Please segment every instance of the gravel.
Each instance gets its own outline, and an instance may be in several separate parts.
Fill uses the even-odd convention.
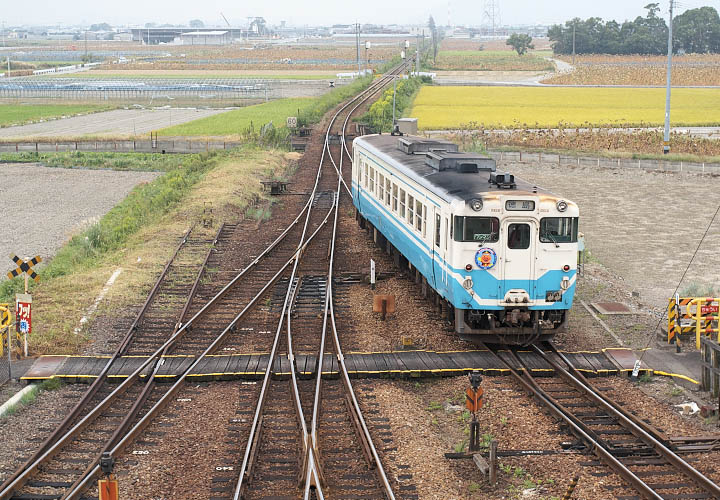
[[[38,255],[47,260],[73,235],[88,227],[118,203],[139,183],[151,181],[161,174],[154,172],[139,172],[54,168],[31,164],[0,164],[0,174],[6,179],[0,186],[0,204],[3,208],[3,217],[7,225],[0,243],[0,255],[5,256],[16,254],[22,258]],[[3,258],[0,265],[1,279],[5,279],[6,272],[14,268],[11,260]]]
[[[130,135],[145,134],[158,129],[206,117],[227,111],[223,109],[171,109],[130,110],[122,109],[25,125],[4,128],[0,128],[0,138],[13,138],[68,137],[72,136],[113,134]]]

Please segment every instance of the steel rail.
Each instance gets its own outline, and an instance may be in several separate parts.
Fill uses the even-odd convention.
[[[289,232],[298,222],[304,213],[306,213],[306,222],[303,231],[303,238],[306,233],[310,212],[310,208],[314,197],[312,194],[304,207],[295,219],[275,241],[240,273],[198,311],[187,323],[183,324],[181,319],[179,329],[176,325],[176,330],[169,340],[159,349],[115,390],[107,397],[87,416],[78,425],[74,427],[70,434],[73,434],[81,430],[81,424],[85,424],[89,423],[89,417],[93,414],[97,414],[109,404],[112,397],[116,396],[125,391],[129,386],[131,381],[135,381],[141,373],[150,363],[150,361],[154,361],[155,365],[150,379],[151,381],[159,366],[157,360],[159,359],[158,354],[161,356],[169,350],[187,328],[213,306],[215,302],[225,295],[229,289],[233,287],[241,277],[245,274],[259,262],[286,237]],[[73,498],[76,492],[79,492],[87,482],[87,478],[94,476],[97,472],[97,465],[90,473],[85,476],[86,479],[80,482],[80,485],[62,498]],[[302,239],[297,252],[282,269],[286,269],[290,262],[294,260],[297,264],[297,259],[309,242],[317,233],[317,230],[307,242],[302,246]],[[256,301],[252,301],[231,324],[228,328],[231,328],[236,322]],[[66,441],[68,436],[66,435],[62,440],[53,447],[53,451],[57,452],[60,445]],[[320,176],[320,168],[316,177],[315,186],[313,190],[313,195],[316,191]],[[51,456],[51,453],[46,453],[42,455],[41,461]],[[14,488],[18,486],[18,482],[16,480],[8,486]],[[192,368],[191,366],[182,376],[182,380],[177,381],[181,382]],[[199,277],[193,285],[193,291],[197,288]],[[330,212],[318,229],[325,224]],[[183,316],[188,308],[187,302],[183,312]],[[116,439],[119,433],[114,433],[113,438]],[[149,394],[147,387],[143,394]],[[326,133],[325,143],[327,144],[328,138]],[[211,345],[211,349],[217,343],[215,342]],[[157,407],[161,406],[158,402]],[[122,439],[121,443],[126,441]]]
[[[318,432],[322,385],[322,378],[328,321],[332,305],[332,283],[334,272],[335,247],[338,224],[339,201],[341,193],[341,185],[348,186],[344,182],[342,170],[344,157],[342,150],[345,140],[347,125],[351,115],[365,102],[379,90],[383,88],[384,84],[360,98],[352,101],[340,109],[333,120],[341,113],[352,106],[342,124],[341,133],[341,147],[339,165],[334,159],[327,139],[325,146],[330,160],[338,175],[336,191],[335,209],[328,268],[328,273],[323,316],[323,323],[316,365],[315,391],[314,396],[310,436],[310,442],[306,449],[305,461],[311,463],[319,457],[318,444]],[[305,479],[304,500],[310,500],[311,470],[307,470]],[[389,499],[395,499],[379,460],[377,470],[382,471],[381,475],[384,480],[384,485]],[[358,432],[365,453],[372,444],[367,442],[369,436]],[[358,430],[355,410],[352,406],[348,408],[351,414],[351,418],[356,424],[356,430]],[[355,395],[351,385],[345,385],[346,392]],[[335,346],[339,350],[339,341]],[[341,350],[336,351],[341,354]],[[351,105],[356,102],[355,106]]]
[[[557,373],[584,396],[592,401],[619,421],[621,425],[671,464],[675,469],[684,474],[704,490],[715,498],[720,498],[720,487],[693,467],[671,450],[662,442],[636,423],[634,418],[629,418],[625,411],[620,411],[603,397],[599,395],[598,391],[564,368],[537,346],[533,345],[534,349],[554,368]],[[572,366],[565,356],[562,356],[552,343],[548,343],[551,347],[553,353],[557,354],[568,366]]]
[[[251,474],[251,468],[255,463],[254,459],[259,443],[259,438],[262,428],[262,419],[265,401],[267,397],[272,364],[271,362],[266,370],[261,387],[257,405],[246,446],[240,471],[234,491],[234,500],[240,500]],[[306,489],[312,481],[316,486],[316,496],[324,497],[321,487],[321,475],[316,466],[317,462],[317,456],[312,450],[313,446],[308,446],[307,432],[302,411],[296,379],[292,381],[293,396],[303,431],[303,445],[305,449],[305,461],[307,472],[305,479]],[[295,262],[290,277],[281,315],[275,335],[271,352],[271,360],[275,359],[283,324],[284,317],[290,305],[289,301],[292,293],[294,293],[293,286],[296,277],[299,261],[299,257]],[[332,117],[325,133],[323,148],[316,176],[316,180],[310,200],[313,199],[321,177],[326,154],[329,150],[329,138],[332,126],[340,113],[352,103],[369,91],[365,90],[339,109]],[[300,242],[301,246],[310,216],[310,210],[306,215],[306,222]],[[288,342],[289,350],[292,343],[290,326],[288,317]],[[329,214],[337,209],[337,192]],[[379,82],[370,86],[373,92],[385,83]],[[295,368],[290,371],[295,376]],[[294,356],[290,362],[294,365]],[[338,176],[341,176],[338,169]]]
[[[298,215],[278,237],[260,254],[203,306],[193,317],[180,327],[170,339],[151,355],[141,366],[113,391],[94,409],[69,431],[67,429],[97,392],[114,362],[126,350],[139,323],[139,315],[131,326],[125,338],[113,357],[106,364],[83,398],[33,456],[0,486],[0,500],[6,500],[13,489],[22,484],[33,470],[59,450],[58,443],[65,443],[71,435],[81,431],[84,426],[90,423],[90,416],[95,417],[103,409],[108,406],[112,399],[122,394],[129,386],[129,382],[136,379],[148,365],[161,355],[168,343],[176,341],[193,323],[197,321],[234,287],[241,278],[251,270],[285,239],[311,205],[312,196],[305,205]],[[141,315],[145,312],[159,286],[160,281],[166,274],[172,262],[172,258],[165,267],[160,277],[156,283],[141,310]],[[190,230],[185,235],[180,246],[186,243]],[[50,449],[54,450],[52,454],[46,453]],[[178,247],[174,256],[180,251]],[[63,432],[67,433],[61,436]]]
[[[259,446],[259,436],[262,424],[262,418],[265,402],[267,397],[272,368],[277,351],[285,317],[290,305],[290,300],[294,293],[293,285],[297,275],[298,266],[301,254],[294,262],[290,275],[281,313],[270,354],[270,361],[264,375],[250,431],[244,453],[243,460],[234,490],[233,500],[240,500],[251,474],[251,467],[255,462],[250,460]],[[330,128],[334,120],[333,116],[326,132],[323,147],[314,186],[309,200],[313,200],[321,178]],[[303,242],[310,219],[311,210],[308,210],[299,246],[303,246]],[[318,227],[316,234],[324,225],[335,208],[336,198],[324,222]],[[296,402],[301,423],[303,426],[304,420],[300,405]],[[309,470],[314,470],[314,463],[309,463]],[[299,391],[293,395],[299,400]],[[287,336],[291,341],[290,329]],[[302,443],[306,444],[308,440],[304,438]],[[294,385],[294,391],[298,386]]]
[[[0,493],[0,500],[6,500],[13,490],[25,482],[30,474],[43,462],[54,455],[63,446],[105,409],[109,406],[115,398],[125,392],[131,384],[138,380],[143,372],[160,358],[167,347],[173,345],[199,315],[200,311],[181,327],[114,390],[71,429],[61,437],[48,449],[27,469],[5,487]],[[232,282],[236,282],[238,278],[243,276],[273,249],[274,249],[296,223],[302,214],[302,212],[291,225],[260,255],[234,278]],[[209,303],[203,306],[203,310],[207,310],[210,303],[215,301],[230,288],[227,284]],[[298,250],[280,270],[284,270],[296,257]],[[240,314],[246,313],[249,308],[249,304]]]
[[[157,413],[182,387],[186,378],[207,355],[212,354],[215,350],[226,338],[228,334],[234,332],[238,323],[259,301],[265,294],[285,272],[290,265],[297,260],[307,246],[315,237],[329,218],[331,211],[329,211],[324,220],[312,234],[308,237],[306,241],[276,273],[218,336],[195,360],[190,366],[185,369],[172,386],[155,404],[110,451],[111,455],[115,456],[150,423]],[[100,468],[97,464],[82,480],[74,490],[67,493],[64,499],[71,500],[77,498],[85,488],[89,487],[90,481],[100,472]],[[272,370],[274,357],[270,357],[268,363],[268,370]],[[146,361],[133,375],[144,369],[150,363]],[[168,346],[164,345],[162,349]]]
[[[94,459],[90,462],[81,476],[70,486],[69,491],[73,491],[80,483],[85,476],[90,473],[95,466],[99,463],[103,453],[111,448],[129,428],[133,420],[147,400],[156,384],[156,375],[162,365],[160,361],[165,356],[169,354],[174,345],[169,345],[163,352],[161,356],[155,364],[152,373],[147,379],[141,392],[123,420]],[[205,273],[209,260],[226,224],[222,222],[203,260],[203,262],[187,297],[183,308],[179,316],[173,331],[173,335],[177,332],[185,318],[199,286],[200,281]],[[67,498],[64,494],[62,498]]]
[[[6,491],[11,484],[15,484],[17,479],[29,469],[36,467],[46,451],[59,439],[61,434],[66,431],[70,425],[97,393],[102,385],[107,379],[107,375],[113,363],[125,353],[136,331],[138,325],[144,316],[151,302],[177,256],[188,240],[193,229],[191,226],[186,232],[170,258],[159,275],[143,305],[125,334],[123,340],[114,353],[103,367],[100,373],[90,386],[81,399],[36,451],[9,477],[0,485],[0,499],[6,498]]]
[[[546,406],[557,419],[565,422],[569,427],[572,433],[586,443],[596,456],[623,478],[642,495],[652,500],[662,500],[662,496],[658,494],[621,462],[601,444],[600,440],[586,431],[581,421],[561,404],[551,398],[534,380],[527,369],[523,367],[521,375],[518,368],[511,364],[494,349],[485,346],[501,363],[507,367],[516,380]],[[522,361],[510,350],[511,354],[519,366],[523,366]]]

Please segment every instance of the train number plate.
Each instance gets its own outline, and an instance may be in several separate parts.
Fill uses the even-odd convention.
[[[506,210],[511,211],[535,211],[535,202],[531,200],[507,200],[505,204]]]

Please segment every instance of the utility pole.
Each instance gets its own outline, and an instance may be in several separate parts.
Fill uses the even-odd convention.
[[[87,29],[86,28],[84,33],[85,57],[85,63],[89,62],[87,58],[88,54],[87,33]]]
[[[572,49],[572,65],[575,66],[576,45],[576,22],[574,22],[573,25]]]
[[[421,48],[420,43],[420,33],[418,33],[416,41],[416,74],[419,75],[420,71],[420,52]]]
[[[671,91],[671,78],[672,56],[673,10],[674,0],[670,0],[669,17],[668,55],[667,60],[666,91],[665,121],[664,126],[664,132],[663,153],[667,155],[670,151],[669,139],[670,141],[670,113]]]
[[[356,49],[357,55],[356,53],[358,72],[358,78],[360,78],[361,74],[360,50],[360,23],[356,23]]]

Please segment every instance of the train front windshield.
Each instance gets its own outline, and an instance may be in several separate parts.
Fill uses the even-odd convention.
[[[471,217],[455,216],[455,226],[454,237],[455,241],[464,242],[497,242],[499,237],[499,219],[492,217]]]

